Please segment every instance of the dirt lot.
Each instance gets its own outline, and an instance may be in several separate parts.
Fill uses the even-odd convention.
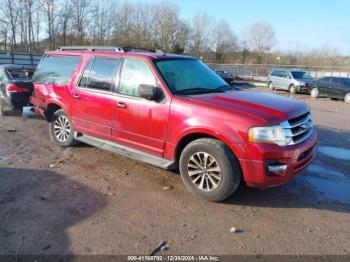
[[[62,149],[49,143],[47,123],[40,119],[23,119],[18,116],[0,117],[0,254],[146,254],[162,240],[167,241],[169,249],[158,254],[346,254],[350,254],[350,105],[325,99],[314,101],[303,95],[297,95],[295,99],[304,99],[311,107],[319,134],[318,156],[310,168],[288,185],[263,191],[243,187],[230,199],[222,203],[209,203],[187,192],[179,175],[91,147],[83,145],[74,148]],[[230,233],[231,226],[240,230],[237,234]],[[171,186],[171,190],[164,190],[165,186]],[[265,89],[255,89],[259,91],[270,92]],[[287,96],[286,92],[275,92]]]

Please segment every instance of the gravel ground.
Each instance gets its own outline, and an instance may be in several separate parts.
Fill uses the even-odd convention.
[[[40,119],[23,119],[17,115],[0,118],[0,254],[146,254],[162,240],[167,241],[168,249],[158,254],[209,254],[213,255],[234,254],[350,254],[350,105],[326,99],[311,100],[305,95],[297,95],[292,98],[305,100],[311,107],[319,135],[318,156],[308,170],[287,185],[262,191],[243,187],[227,201],[220,203],[207,202],[193,195],[186,190],[178,174],[154,167],[85,145],[64,149],[54,146],[49,140],[47,123]],[[256,91],[271,92],[267,89],[252,88]],[[229,232],[232,227],[237,228],[236,233]],[[277,93],[285,96],[289,94],[282,91]]]

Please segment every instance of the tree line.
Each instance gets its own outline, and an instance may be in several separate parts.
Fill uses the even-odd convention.
[[[129,46],[158,49],[174,53],[185,53],[200,57],[209,62],[228,63],[271,63],[282,62],[286,64],[311,63],[327,63],[331,61],[332,65],[339,65],[345,61],[333,50],[317,50],[312,53],[296,52],[292,53],[270,52],[277,42],[274,29],[270,24],[264,21],[258,21],[251,25],[237,36],[230,24],[224,19],[213,18],[204,13],[195,14],[190,20],[185,20],[180,17],[180,11],[179,7],[168,2],[160,2],[155,4],[137,3],[114,0],[105,1],[99,0],[0,0],[0,48],[4,50],[38,52],[67,45],[96,45]]]

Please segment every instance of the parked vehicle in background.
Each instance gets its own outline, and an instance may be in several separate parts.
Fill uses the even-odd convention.
[[[343,100],[347,103],[350,103],[350,78],[340,77],[323,77],[314,82],[310,83],[309,90],[311,97],[315,98],[320,97],[325,97]]]
[[[22,107],[27,105],[30,97],[33,91],[32,77],[36,66],[22,65],[5,64],[0,66],[0,115],[6,114],[6,112],[11,111],[15,109],[22,109]]]
[[[233,82],[234,78],[233,78],[232,74],[229,73],[229,72],[222,70],[216,70],[215,72],[227,83],[231,85],[233,84]]]
[[[79,141],[146,162],[165,169],[179,169],[185,185],[193,192],[211,201],[219,201],[227,198],[236,191],[243,179],[248,186],[262,188],[280,185],[292,179],[309,165],[314,158],[317,135],[313,127],[312,117],[308,107],[305,103],[276,95],[238,90],[229,85],[201,61],[192,57],[166,54],[149,50],[114,47],[64,47],[55,51],[47,52],[39,65],[34,77],[35,91],[31,100],[35,106],[35,110],[49,122],[49,132],[52,142],[62,147],[75,145]]]
[[[308,72],[300,70],[292,70],[278,69],[274,69],[269,74],[267,79],[267,83],[268,87],[272,90],[278,89],[282,89],[288,91],[293,94],[300,92],[304,92],[304,93],[308,91],[308,85],[313,79]]]

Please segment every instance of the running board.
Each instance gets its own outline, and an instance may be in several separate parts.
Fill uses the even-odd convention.
[[[159,167],[165,169],[174,169],[174,164],[175,162],[156,156],[125,146],[109,141],[101,139],[75,132],[74,136],[76,140],[90,145],[96,147],[115,153],[137,160]]]

